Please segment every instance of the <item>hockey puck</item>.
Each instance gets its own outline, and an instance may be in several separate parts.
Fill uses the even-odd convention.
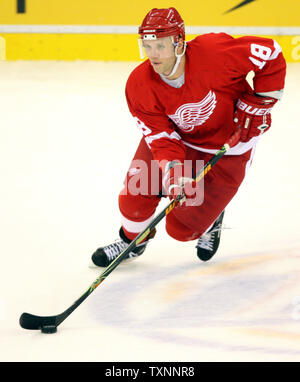
[[[54,325],[45,325],[41,327],[41,331],[42,333],[51,334],[56,332],[57,331],[57,327]]]

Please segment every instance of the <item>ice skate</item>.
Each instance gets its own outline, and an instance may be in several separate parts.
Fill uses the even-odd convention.
[[[204,261],[208,261],[213,257],[217,250],[219,246],[221,234],[222,224],[223,219],[225,211],[223,211],[216,220],[212,227],[208,232],[204,234],[199,238],[196,246],[197,250],[197,255],[200,260]]]
[[[131,241],[126,237],[121,227],[119,233],[120,238],[116,240],[113,243],[103,247],[98,248],[94,253],[91,258],[91,262],[90,267],[106,267],[113,261],[127,248]],[[156,230],[154,229],[149,235],[146,241],[140,244],[130,252],[124,260],[132,259],[138,257],[144,252],[149,241],[151,239],[155,236]]]

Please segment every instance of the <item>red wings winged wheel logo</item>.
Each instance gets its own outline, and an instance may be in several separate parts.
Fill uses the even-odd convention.
[[[183,105],[178,108],[174,114],[168,115],[171,120],[181,129],[186,132],[192,131],[195,126],[201,125],[210,117],[214,110],[217,102],[215,93],[209,90],[209,93],[200,101],[196,103],[188,103]]]

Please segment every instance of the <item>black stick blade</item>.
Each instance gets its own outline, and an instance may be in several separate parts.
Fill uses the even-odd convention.
[[[23,313],[20,317],[19,322],[21,327],[25,329],[35,330],[39,330],[44,326],[48,326],[48,325],[52,326],[56,326],[57,324],[56,316],[38,316],[27,313]]]

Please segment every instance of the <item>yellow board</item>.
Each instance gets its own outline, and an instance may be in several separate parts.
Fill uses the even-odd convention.
[[[18,13],[17,0],[0,1],[0,59],[15,60],[21,59],[28,60],[38,60],[42,59],[53,60],[99,60],[138,61],[137,36],[134,32],[146,14],[152,7],[165,8],[172,6],[176,7],[181,14],[187,27],[207,27],[212,30],[230,27],[234,29],[230,34],[257,34],[276,39],[281,46],[285,57],[288,62],[300,62],[300,0],[234,0],[214,0],[213,2],[200,0],[175,0],[171,1],[157,0],[131,0],[130,2],[123,0],[21,0],[25,6],[25,13]],[[110,27],[109,31],[82,33],[66,31],[65,27],[86,27]],[[58,27],[53,31],[40,31],[39,27]],[[22,30],[22,26],[28,27],[30,31]],[[126,27],[133,28],[133,32],[128,32]],[[244,28],[250,28],[248,33]],[[269,29],[261,31],[262,27]],[[198,33],[192,30],[188,33]],[[194,36],[187,36],[188,40]],[[34,32],[31,27],[37,28]],[[115,27],[119,28],[116,32]]]
[[[26,60],[94,60],[117,61],[140,61],[137,39],[137,35],[115,34],[32,34],[11,34],[9,33],[0,35],[0,59],[15,60],[21,59]],[[300,36],[263,36],[265,37],[274,38],[281,46],[287,62],[300,62]],[[191,39],[195,36],[188,35],[187,40]]]
[[[186,25],[204,25],[209,26],[213,25],[242,26],[299,26],[300,20],[300,0],[255,0],[249,1],[244,5],[230,12],[229,10],[244,2],[243,0],[216,0],[212,1],[190,0],[174,0],[170,1],[158,0],[129,0],[112,0],[108,1],[102,0],[25,0],[25,13],[17,13],[17,0],[0,1],[0,24],[42,24],[93,25],[136,25],[140,24],[146,13],[154,7],[161,8],[176,7],[181,14]]]

